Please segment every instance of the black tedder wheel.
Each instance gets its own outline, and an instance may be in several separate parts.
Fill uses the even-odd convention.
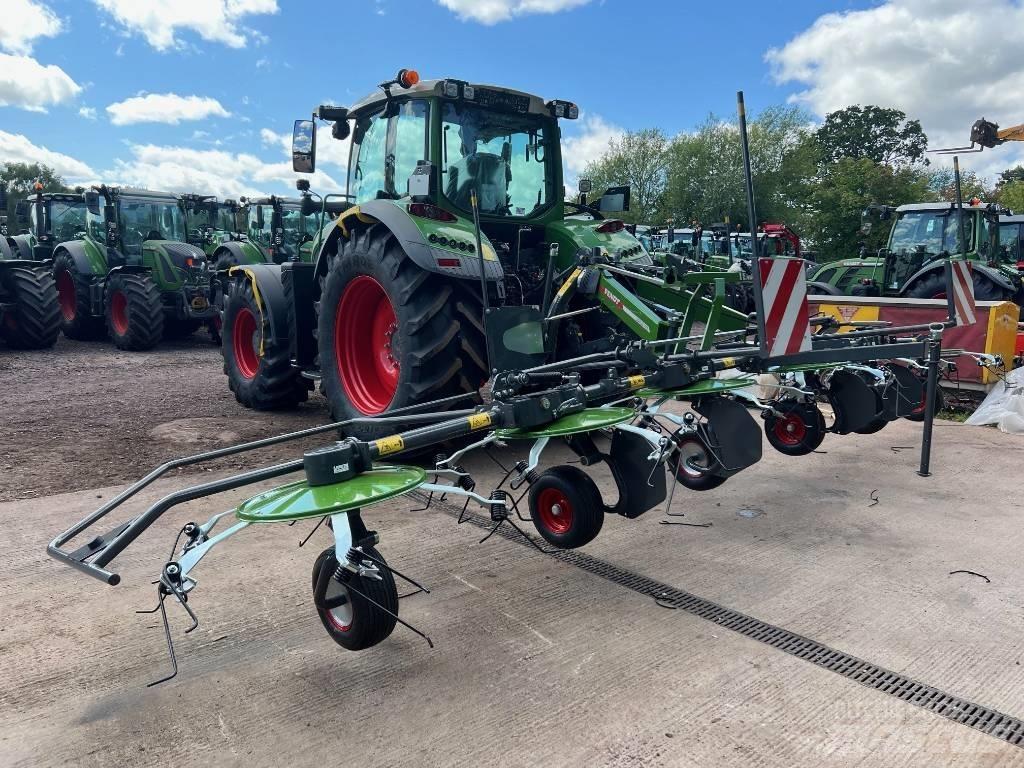
[[[0,276],[16,307],[13,311],[5,313],[0,331],[8,346],[15,349],[42,349],[52,347],[60,332],[60,316],[54,279],[48,270],[16,267],[3,270]]]
[[[399,240],[383,224],[354,229],[350,239],[342,242],[323,283],[318,320],[318,339],[322,389],[336,421],[381,414],[387,410],[464,393],[476,393],[489,376],[478,282],[447,277],[424,270],[406,255]],[[373,439],[394,429],[363,424],[349,427],[345,432],[362,439]]]
[[[698,491],[707,491],[718,487],[726,481],[727,477],[714,473],[718,462],[700,437],[694,433],[689,433],[676,438],[676,447],[672,452],[668,460],[667,467],[679,483],[691,490]]]
[[[810,454],[820,446],[826,433],[826,427],[824,418],[819,409],[812,404],[789,402],[780,402],[773,405],[774,409],[781,414],[770,413],[765,417],[764,427],[766,438],[773,448],[786,455],[799,456]]]
[[[555,547],[566,549],[581,547],[594,539],[601,530],[604,519],[604,507],[600,492],[592,478],[577,467],[562,464],[545,471],[530,488],[529,503],[531,517],[537,530],[544,539]]]
[[[66,251],[58,251],[55,256],[53,269],[58,295],[61,330],[66,338],[80,340],[93,340],[103,336],[105,329],[102,317],[91,315],[89,295],[89,279],[79,272],[71,255]]]
[[[289,350],[276,344],[271,332],[269,319],[261,311],[248,278],[240,277],[229,294],[223,316],[222,341],[223,369],[228,378],[229,386],[239,403],[251,409],[267,410],[292,408],[308,398],[308,387],[298,371],[291,364]]]
[[[923,387],[922,400],[913,410],[911,413],[905,416],[906,420],[923,423],[926,409],[925,405],[926,387]],[[937,416],[944,407],[944,395],[941,386],[937,386],[936,391],[936,398],[935,402],[934,415]]]
[[[156,346],[162,338],[164,329],[164,312],[159,289],[147,274],[118,272],[112,275],[107,282],[104,300],[105,312],[108,334],[118,348],[131,351],[147,350]]]
[[[342,647],[355,651],[372,647],[387,638],[395,628],[399,605],[397,588],[391,570],[378,564],[380,580],[350,574],[351,590],[333,577],[338,565],[334,547],[329,547],[320,553],[314,564],[312,575],[313,592],[318,614],[329,636]],[[386,561],[373,547],[365,547],[364,551],[380,562]],[[326,579],[325,590],[322,600],[317,591],[322,575]]]

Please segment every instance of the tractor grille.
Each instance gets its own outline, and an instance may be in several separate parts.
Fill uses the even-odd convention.
[[[661,606],[679,609],[886,694],[987,734],[1024,750],[1024,721],[943,691],[793,632],[723,606],[690,593],[593,557],[576,550],[555,550],[547,555],[655,600]],[[489,530],[494,524],[483,516],[467,513],[462,515],[462,521]],[[432,505],[450,516],[460,518],[461,506],[435,499]],[[496,533],[507,539],[532,548],[514,529],[502,525]],[[428,496],[414,491],[415,496],[425,502]]]

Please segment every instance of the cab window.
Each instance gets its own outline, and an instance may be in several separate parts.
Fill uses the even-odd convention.
[[[356,203],[363,202],[387,196],[385,181],[385,159],[388,121],[381,112],[357,124],[355,140],[358,142],[356,160],[349,181],[349,191]]]
[[[426,159],[426,142],[428,118],[428,104],[423,101],[408,101],[399,105],[397,112],[393,119],[394,131],[393,162],[388,164],[394,169],[391,182],[387,191],[398,196],[405,196],[408,192],[408,180],[415,170],[419,161]]]

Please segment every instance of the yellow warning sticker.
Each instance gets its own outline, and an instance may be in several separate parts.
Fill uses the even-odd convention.
[[[383,456],[398,452],[404,449],[404,439],[399,435],[394,435],[377,439],[374,444],[380,456]]]
[[[491,425],[492,421],[490,414],[486,413],[477,413],[466,418],[470,429],[475,430],[481,429]]]
[[[721,360],[721,364],[723,368],[732,368],[736,366],[736,359],[732,357],[726,357]]]
[[[581,272],[581,268],[576,268],[569,276],[560,288],[557,293],[559,297],[563,296],[573,285]]]
[[[629,387],[635,389],[644,386],[646,381],[645,376],[641,375],[634,375],[628,377]]]

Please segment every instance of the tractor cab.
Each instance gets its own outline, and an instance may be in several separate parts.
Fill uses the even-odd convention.
[[[245,240],[244,226],[240,226],[239,217],[240,206],[237,201],[230,199],[220,201],[214,196],[191,194],[180,195],[180,204],[185,214],[189,243],[204,250],[209,258],[222,243]]]
[[[263,250],[268,260],[277,263],[292,261],[308,261],[308,244],[316,238],[318,216],[303,213],[300,201],[276,196],[255,199],[242,199],[245,205],[248,227],[248,238]]]
[[[82,192],[67,193],[43,192],[40,184],[32,195],[16,204],[15,223],[16,234],[12,233],[15,243],[23,257],[38,261],[50,258],[57,243],[79,239],[86,229],[86,207]]]
[[[1004,214],[999,216],[999,237],[1000,259],[1006,263],[1015,265],[1019,272],[1024,273],[1024,215]]]

